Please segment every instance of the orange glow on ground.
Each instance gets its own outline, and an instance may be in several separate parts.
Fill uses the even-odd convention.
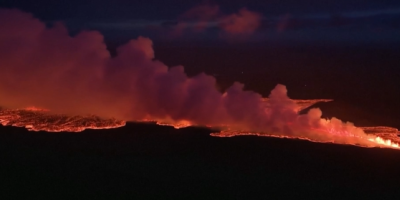
[[[376,147],[400,149],[400,138],[396,135],[400,133],[396,128],[380,126],[375,127],[358,127],[365,132],[368,132],[365,137],[360,137],[360,135],[353,134],[349,133],[339,132],[333,132],[329,131],[325,133],[327,134],[339,135],[345,139],[348,138],[355,138],[359,140],[367,142],[362,144],[358,143],[347,143],[347,144],[356,146],[365,147]],[[272,137],[292,139],[296,139],[307,140],[312,142],[329,143],[340,144],[344,143],[336,141],[335,140],[327,141],[314,140],[306,137],[298,136],[279,135],[273,134],[250,132],[235,131],[229,130],[225,130],[218,133],[212,133],[211,136],[220,137],[248,136],[257,136]],[[385,132],[386,129],[389,132]]]
[[[229,125],[221,125],[220,132],[211,133],[210,135],[216,137],[228,137],[250,135],[294,139],[308,140],[312,142],[329,143],[352,145],[363,147],[382,147],[387,148],[400,149],[400,133],[397,128],[383,126],[367,127],[353,127],[346,129],[336,128],[333,123],[336,119],[326,120],[328,119],[320,119],[321,128],[310,128],[305,131],[293,135],[289,134],[260,132],[245,131],[232,129]],[[64,132],[80,132],[86,129],[108,129],[121,127],[126,125],[125,121],[113,119],[103,119],[93,115],[83,116],[72,116],[51,114],[45,109],[34,107],[27,107],[29,108],[11,110],[7,109],[0,109],[0,123],[4,126],[9,125],[19,127],[24,127],[31,131]],[[153,120],[149,119],[140,120],[143,122],[153,122],[158,125],[165,126],[171,126],[177,129],[198,125],[186,120],[174,121],[170,119],[162,120]],[[321,102],[328,102],[333,100],[327,99],[317,99],[313,100],[294,100],[299,106],[301,110],[307,108],[316,103]],[[295,125],[289,123],[285,125],[296,130]],[[263,100],[268,103],[268,99]],[[211,126],[204,127],[215,128]]]
[[[124,121],[113,119],[103,119],[96,116],[73,116],[50,114],[46,113],[47,110],[31,107],[27,109],[5,110],[0,110],[0,122],[3,126],[7,126],[7,125],[19,127],[24,127],[31,131],[63,132],[80,132],[86,129],[108,129],[120,127],[125,126],[126,122]]]
[[[191,124],[190,122],[185,120],[183,120],[173,123],[160,122],[156,122],[157,125],[166,126],[172,126],[176,129],[179,129],[192,126],[192,122]]]

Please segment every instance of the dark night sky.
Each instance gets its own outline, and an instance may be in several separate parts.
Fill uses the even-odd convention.
[[[86,19],[96,19],[100,18],[107,19],[173,19],[179,14],[203,1],[193,1],[171,0],[167,1],[149,0],[144,0],[140,1],[136,0],[107,0],[95,1],[85,0],[59,1],[45,0],[41,1],[23,0],[16,1],[12,0],[3,0],[0,4],[1,7],[16,7],[33,13],[42,18],[50,20],[63,20],[71,18]],[[229,12],[244,7],[260,12],[267,16],[270,15],[277,15],[289,13],[296,14],[318,14],[348,12],[362,12],[400,8],[400,2],[395,0],[387,0],[383,1],[373,0],[321,0],[305,0],[301,1],[293,0],[271,0],[267,1],[253,0],[218,0],[210,2],[220,5],[222,10]]]
[[[398,36],[400,32],[400,2],[395,0],[378,1],[374,0],[306,0],[302,1],[290,0],[272,0],[268,1],[250,0],[246,1],[240,0],[219,0],[217,1],[208,1],[212,4],[219,5],[221,12],[228,14],[232,14],[245,7],[252,11],[262,14],[262,23],[252,39],[256,41],[263,40],[290,42],[295,41],[310,43],[320,41],[335,43],[339,42],[350,43],[399,44],[400,40]],[[149,0],[137,1],[127,0],[101,1],[77,0],[69,1],[59,1],[45,0],[40,2],[29,0],[16,1],[12,0],[4,0],[0,2],[0,7],[16,8],[33,13],[36,17],[49,22],[62,20],[72,30],[92,29],[99,30],[109,39],[125,39],[134,38],[140,35],[146,36],[156,40],[162,38],[163,32],[156,32],[145,29],[142,25],[152,25],[175,20],[183,13],[204,1],[183,1],[177,0],[165,1]],[[198,40],[210,39],[219,40],[218,34],[209,30],[202,34],[186,34],[179,38]],[[284,20],[286,24],[286,29],[284,33],[275,31]]]

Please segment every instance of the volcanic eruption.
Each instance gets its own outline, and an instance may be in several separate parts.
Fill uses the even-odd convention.
[[[305,139],[316,142],[327,142],[368,147],[382,147],[399,148],[398,144],[391,140],[381,139],[385,134],[373,135],[371,130],[390,130],[390,134],[397,133],[397,129],[385,128],[358,128],[349,122],[345,123],[336,118],[323,119],[321,109],[313,108],[306,114],[298,114],[301,110],[318,101],[293,100],[288,97],[286,86],[278,84],[267,99],[255,92],[244,90],[244,84],[235,83],[225,91],[219,91],[216,87],[216,81],[214,77],[202,73],[190,78],[186,75],[182,66],[169,67],[155,59],[151,39],[140,37],[118,48],[116,57],[112,57],[106,48],[101,34],[96,31],[84,31],[72,37],[62,23],[56,23],[50,27],[30,14],[18,10],[0,9],[0,71],[0,104],[6,108],[0,111],[0,122],[4,125],[24,126],[32,130],[63,131],[81,131],[87,128],[111,128],[123,126],[126,121],[154,121],[160,124],[167,124],[182,127],[191,125],[217,128],[222,131],[211,136],[226,137],[241,135],[253,135]],[[22,109],[32,105],[49,111]]]

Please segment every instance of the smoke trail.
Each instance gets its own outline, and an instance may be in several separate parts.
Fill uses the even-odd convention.
[[[69,36],[65,27],[59,23],[50,28],[29,14],[16,10],[1,9],[0,14],[0,70],[0,105],[12,108],[28,107],[32,105],[48,109],[56,113],[75,114],[93,114],[105,117],[113,117],[125,120],[152,120],[178,122],[183,121],[191,124],[218,127],[227,127],[231,130],[247,131],[270,135],[307,138],[316,141],[338,141],[342,143],[372,146],[368,136],[360,129],[349,123],[344,123],[334,118],[330,120],[321,119],[321,110],[313,109],[303,116],[298,114],[299,106],[287,96],[286,86],[278,85],[271,93],[268,101],[264,101],[261,95],[251,91],[244,91],[241,83],[235,83],[223,93],[217,91],[215,78],[204,73],[188,78],[182,66],[169,68],[160,61],[155,60],[151,39],[140,37],[118,48],[116,57],[111,57],[104,44],[102,35],[95,31],[84,31],[73,37]]]

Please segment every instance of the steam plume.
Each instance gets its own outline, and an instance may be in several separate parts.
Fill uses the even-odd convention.
[[[244,131],[279,136],[307,138],[311,140],[324,142],[333,141],[349,144],[359,144],[365,146],[379,145],[371,142],[370,137],[350,123],[344,123],[334,118],[330,120],[321,119],[321,110],[313,109],[303,116],[298,114],[299,106],[287,96],[286,87],[278,84],[271,93],[267,102],[257,93],[243,90],[243,84],[235,83],[223,93],[217,91],[215,78],[204,73],[188,78],[182,66],[168,67],[155,59],[151,40],[142,36],[118,48],[116,57],[111,57],[104,44],[102,35],[95,31],[84,31],[73,37],[69,35],[67,30],[60,22],[49,28],[31,15],[17,10],[0,9],[0,70],[0,105],[12,108],[28,107],[32,105],[48,109],[56,113],[75,114],[93,114],[105,117],[114,117],[119,119],[140,121],[145,120],[168,121],[175,123],[183,121],[190,124],[226,128],[233,131]]]

